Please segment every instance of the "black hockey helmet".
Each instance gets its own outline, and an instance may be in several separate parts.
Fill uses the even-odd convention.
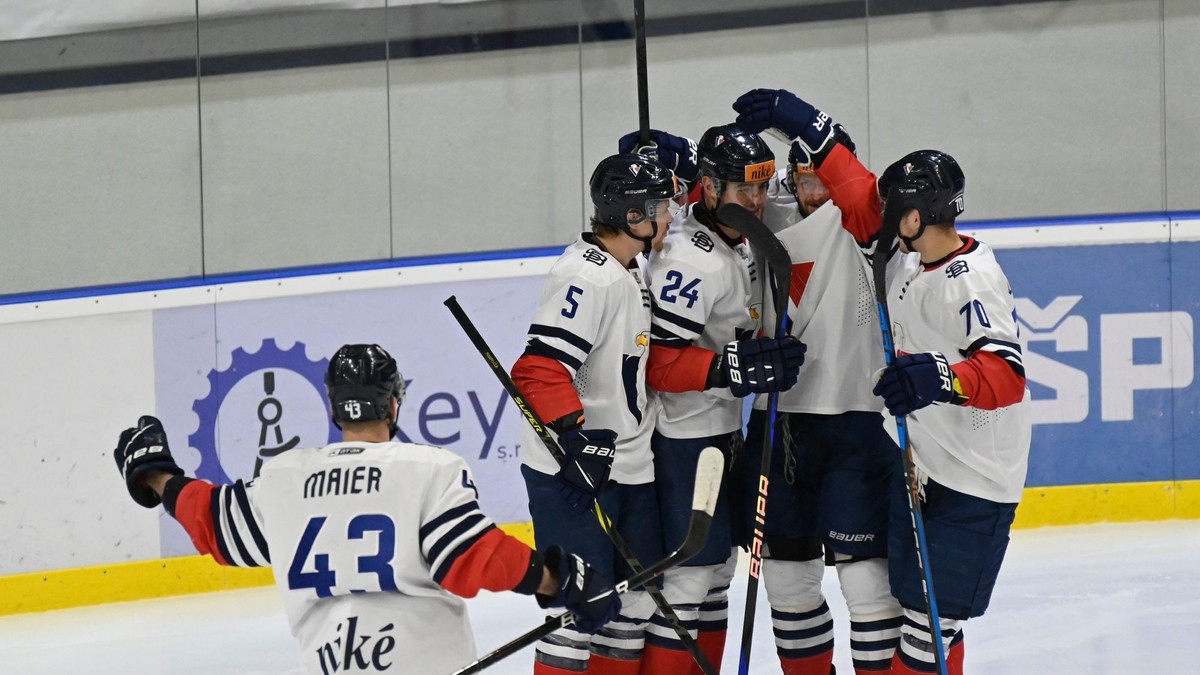
[[[750,183],[770,180],[775,174],[775,155],[758,134],[747,133],[732,123],[709,128],[698,142],[698,153],[701,175],[707,175],[720,181],[732,181]]]
[[[598,164],[589,181],[591,197],[594,209],[592,218],[598,222],[621,230],[630,236],[643,242],[647,252],[657,232],[656,208],[668,208],[682,195],[679,181],[672,171],[653,158],[635,153],[623,153],[607,157]],[[639,223],[648,218],[654,223],[653,233],[649,238],[639,237],[632,232],[630,225]],[[642,215],[631,221],[628,215],[631,210]]]
[[[379,420],[389,421],[391,435],[395,435],[397,428],[390,414],[390,402],[393,396],[403,405],[406,386],[395,361],[388,352],[378,345],[358,344],[348,344],[341,347],[331,359],[325,377],[325,384],[334,423],[341,429],[341,422],[353,422]]]
[[[957,162],[949,154],[934,150],[920,150],[908,154],[888,167],[877,180],[881,198],[886,200],[892,188],[898,186],[906,188],[905,206],[916,209],[920,215],[922,227],[932,224],[951,224],[964,210],[965,177]]]

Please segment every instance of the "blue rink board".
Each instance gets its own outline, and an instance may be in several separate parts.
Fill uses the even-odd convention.
[[[1200,243],[1196,242],[1152,243],[1005,249],[995,252],[1013,287],[1027,349],[1026,368],[1036,412],[1027,486],[1038,486],[1200,479],[1198,387],[1191,375],[1195,362],[1194,321],[1200,308]]]

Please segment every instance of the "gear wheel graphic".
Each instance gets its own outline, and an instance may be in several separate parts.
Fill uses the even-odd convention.
[[[193,403],[192,409],[199,418],[199,427],[188,438],[189,445],[200,454],[200,463],[195,472],[196,477],[218,484],[233,482],[222,465],[218,454],[216,436],[218,416],[222,403],[237,384],[250,375],[267,369],[291,371],[303,377],[325,398],[324,375],[329,363],[327,357],[314,361],[308,359],[304,343],[298,341],[289,349],[281,351],[272,337],[263,341],[258,351],[249,353],[239,346],[231,354],[232,360],[229,368],[225,370],[212,369],[207,376],[210,385],[209,394]],[[326,443],[336,441],[338,430],[329,419]]]

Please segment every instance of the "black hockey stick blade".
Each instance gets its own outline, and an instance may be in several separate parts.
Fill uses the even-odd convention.
[[[688,531],[682,544],[676,551],[627,580],[620,582],[610,592],[621,594],[641,587],[669,569],[685,562],[702,550],[708,538],[724,468],[724,460],[721,452],[712,446],[704,449],[698,460],[692,510]],[[550,617],[542,624],[457,671],[452,675],[465,675],[476,673],[525,648],[557,630],[572,625],[575,619],[569,611],[555,617]]]
[[[725,204],[718,209],[717,217],[720,222],[734,229],[744,236],[751,247],[764,257],[774,278],[776,321],[774,338],[783,335],[791,276],[791,257],[786,247],[764,223],[750,211],[738,204]]]

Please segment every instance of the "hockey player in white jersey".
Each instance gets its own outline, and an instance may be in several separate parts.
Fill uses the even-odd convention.
[[[780,395],[765,530],[768,553],[762,566],[782,670],[787,675],[829,675],[834,649],[834,621],[821,587],[825,564],[835,565],[850,618],[850,650],[856,674],[863,675],[888,671],[900,633],[901,609],[889,589],[887,568],[888,486],[899,465],[899,450],[886,433],[876,397],[871,392],[873,374],[884,365],[872,286],[861,248],[873,243],[879,224],[878,204],[863,197],[875,196],[875,178],[854,160],[854,146],[845,130],[821,112],[786,91],[757,89],[744,95],[734,103],[739,123],[753,129],[772,128],[793,141],[780,197],[787,197],[803,218],[776,233],[792,255],[793,266],[789,314],[791,332],[812,347],[798,386]],[[747,457],[761,449],[766,401],[756,401],[749,428]],[[773,321],[773,302],[766,302],[766,321]]]
[[[957,162],[943,151],[923,150],[908,154],[887,168],[879,178],[879,193],[887,200],[898,200],[905,213],[899,224],[899,256],[890,262],[887,299],[898,358],[883,372],[874,389],[893,416],[906,416],[913,457],[922,486],[921,504],[941,630],[945,638],[949,674],[964,673],[963,621],[984,614],[992,594],[1026,476],[1031,436],[1030,406],[1011,286],[988,245],[958,233],[953,223],[964,210],[965,177]],[[937,672],[903,484],[898,478],[893,484],[890,559],[892,589],[904,608],[904,637],[893,664],[893,674]]]
[[[577,615],[579,630],[594,630],[614,616],[620,604],[607,580],[577,557],[556,546],[537,552],[498,529],[479,509],[476,489],[467,462],[444,448],[390,441],[396,431],[396,414],[404,398],[404,382],[392,357],[378,345],[345,345],[333,356],[325,379],[334,422],[343,430],[344,441],[321,448],[293,449],[266,463],[256,481],[219,486],[186,477],[172,458],[165,430],[157,419],[147,415],[121,434],[113,455],[134,501],[149,509],[161,503],[186,529],[198,551],[225,565],[252,567],[271,565],[291,628],[302,649],[302,659],[310,674],[371,673],[449,674],[475,659],[475,646],[462,597],[473,597],[480,589],[535,594],[541,606],[565,606]]]
[[[701,199],[687,208],[682,219],[673,223],[662,250],[651,257],[650,266],[654,312],[648,381],[662,402],[653,439],[656,482],[666,549],[673,550],[684,538],[688,522],[696,460],[703,449],[714,445],[731,458],[742,448],[743,396],[789,389],[795,382],[804,359],[805,346],[790,335],[781,340],[754,336],[759,326],[759,279],[752,251],[739,232],[720,222],[715,213],[723,203],[737,203],[763,218],[766,207],[781,221],[790,217],[790,209],[766,203],[767,185],[774,173],[774,155],[761,138],[729,124],[707,129],[698,146]],[[663,592],[682,620],[698,632],[697,641],[711,663],[719,670],[724,650],[728,611],[727,591],[736,564],[726,488],[719,499],[710,536],[705,548],[688,562],[665,573]],[[642,673],[689,673],[692,667],[690,655],[662,616],[656,614],[647,633]],[[669,139],[659,142],[658,148],[671,147]]]
[[[590,509],[596,498],[639,562],[658,560],[663,554],[650,442],[658,404],[644,384],[651,334],[650,298],[639,261],[663,240],[682,192],[674,174],[656,160],[635,154],[616,154],[599,162],[589,182],[594,209],[589,232],[583,232],[551,267],[529,329],[526,349],[512,368],[512,379],[539,417],[556,433],[566,459],[561,468],[531,429],[523,430],[522,472],[529,496],[529,507],[538,547],[565,542],[595,568],[620,580],[631,574]],[[627,593],[620,616],[594,636],[570,630],[560,630],[537,644],[534,671],[538,675],[582,672],[630,675],[638,673],[646,624],[655,608],[646,591]]]

